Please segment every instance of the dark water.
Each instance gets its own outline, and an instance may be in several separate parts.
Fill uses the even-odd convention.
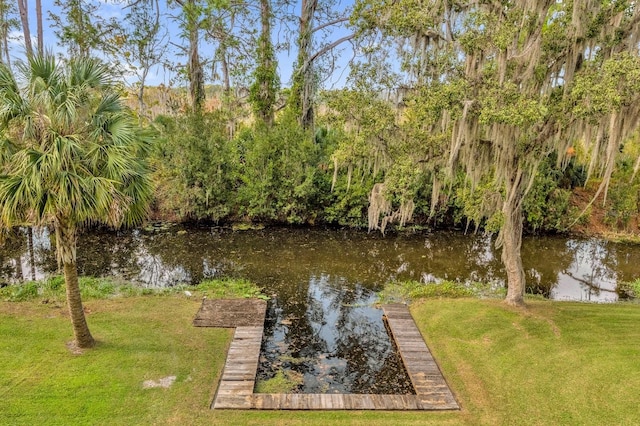
[[[196,284],[206,278],[232,276],[247,278],[261,285],[271,298],[267,315],[260,375],[266,379],[281,367],[294,369],[305,382],[296,391],[309,392],[398,393],[411,391],[401,387],[406,381],[381,319],[381,311],[372,307],[376,293],[389,281],[411,279],[428,283],[443,279],[491,282],[497,287],[504,286],[504,271],[491,239],[485,236],[444,233],[387,236],[347,230],[273,229],[237,232],[210,227],[192,228],[171,227],[121,232],[95,232],[82,236],[78,242],[78,271],[84,275],[121,277],[148,287],[170,286],[182,283]],[[617,283],[636,279],[640,273],[640,245],[611,243],[602,240],[552,237],[536,237],[524,239],[522,254],[530,291],[555,299],[607,302],[618,300]],[[0,282],[12,282],[55,274],[57,267],[49,234],[42,231],[34,233],[31,251],[25,231],[8,240],[0,251]]]

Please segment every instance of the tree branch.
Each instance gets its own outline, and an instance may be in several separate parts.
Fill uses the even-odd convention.
[[[329,22],[327,22],[323,24],[313,28],[311,31],[313,33],[321,30],[332,25],[336,25],[336,24],[349,21],[350,17],[342,17]]]
[[[315,59],[331,50],[337,46],[356,37],[356,33],[351,33],[353,34],[348,35],[337,40],[327,45],[312,55],[306,60],[304,64],[297,72],[299,74],[304,74]]]

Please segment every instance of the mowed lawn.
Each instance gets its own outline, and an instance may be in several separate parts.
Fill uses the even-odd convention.
[[[306,425],[310,424],[467,425],[640,425],[640,305],[599,305],[531,300],[525,310],[510,308],[495,300],[459,299],[432,299],[415,302],[410,309],[462,408],[455,412],[382,412],[348,411],[317,412],[259,411],[213,411],[209,409],[232,335],[231,329],[194,328],[191,324],[200,300],[179,295],[164,295],[86,301],[90,328],[100,344],[80,355],[71,353],[65,344],[73,337],[64,306],[37,302],[0,302],[0,423],[10,425],[76,425],[85,424],[126,425],[149,424],[189,425]],[[144,380],[156,380],[175,375],[177,381],[169,388],[143,389]]]

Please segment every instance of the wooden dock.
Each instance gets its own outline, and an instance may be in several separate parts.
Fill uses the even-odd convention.
[[[212,409],[310,410],[459,410],[458,405],[405,305],[383,305],[384,314],[416,393],[415,395],[357,394],[257,394],[253,392],[261,345],[263,330],[263,325],[247,325],[237,326],[227,357],[222,377],[212,405]],[[224,309],[224,304],[209,305],[209,319],[223,314],[212,315],[211,309]],[[214,322],[198,321],[198,326],[206,326]],[[230,324],[227,318],[219,323]],[[264,319],[265,303],[262,314],[262,322]],[[240,306],[232,303],[228,306]],[[232,314],[236,318],[240,318],[236,314]],[[257,309],[258,305],[252,307]]]
[[[389,304],[383,306],[383,311],[392,336],[394,340],[420,403],[429,406],[437,406],[441,408],[427,408],[431,409],[460,409],[440,370],[405,304]]]
[[[211,327],[232,328],[248,326],[251,327],[262,327],[264,323],[267,305],[266,301],[259,299],[204,299],[200,308],[193,322],[194,326],[203,327]]]
[[[224,408],[243,409],[249,409],[254,408],[253,393],[261,346],[263,326],[243,326],[236,328],[227,356],[223,373],[211,408],[216,409]]]

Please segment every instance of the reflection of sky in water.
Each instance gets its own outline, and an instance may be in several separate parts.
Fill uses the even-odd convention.
[[[340,277],[334,277],[324,274],[312,275],[302,285],[307,285],[306,298],[306,313],[297,317],[295,296],[277,296],[271,301],[267,317],[258,377],[265,379],[272,377],[278,370],[293,371],[304,380],[296,391],[306,393],[395,393],[410,392],[409,381],[402,369],[382,320],[382,311],[372,306],[376,299],[375,293],[356,284],[350,284]]]
[[[37,265],[42,262],[43,253],[50,252],[52,249],[48,229],[44,228],[33,228],[32,234],[34,251],[33,255],[35,264],[33,266],[28,246],[27,228],[21,228],[20,232],[24,237],[24,252],[15,258],[8,261],[16,271],[14,275],[28,279],[42,280],[47,277],[47,273]],[[0,245],[0,259],[4,258],[3,257]],[[10,278],[6,281],[13,282]],[[0,277],[0,282],[1,280],[6,277]]]
[[[578,300],[604,302],[617,300],[617,295],[615,291],[617,283],[617,274],[615,270],[606,266],[608,260],[613,260],[615,266],[615,259],[610,259],[610,254],[603,241],[593,240],[582,242],[568,240],[567,247],[575,254],[573,261],[568,268],[558,274],[558,283],[551,291],[552,298],[560,300]]]
[[[171,266],[165,265],[160,256],[148,254],[142,247],[137,254],[138,258],[139,272],[135,280],[145,284],[147,287],[160,287],[170,285],[174,285],[178,283],[186,283],[190,281],[190,274],[181,266]],[[157,283],[163,283],[161,286]]]
[[[312,271],[342,278],[351,283],[358,282],[371,289],[378,289],[387,282],[397,280],[415,280],[427,283],[446,279],[462,282],[478,281],[504,285],[504,271],[500,261],[500,252],[494,248],[492,239],[487,236],[440,232],[423,235],[389,235],[385,237],[353,231],[332,231],[313,229],[271,229],[260,232],[239,233],[207,228],[175,228],[158,232],[128,231],[116,233],[96,232],[81,236],[78,241],[78,266],[80,275],[111,275],[134,281],[150,287],[161,287],[180,283],[195,284],[203,279],[228,275],[240,276],[256,281],[270,294],[283,290],[273,283],[289,282],[292,277],[308,277]],[[640,246],[611,243],[595,239],[573,239],[546,237],[524,237],[522,258],[531,291],[559,299],[610,301],[616,299],[615,289],[617,282],[638,279],[637,266],[640,262]],[[46,230],[34,231],[33,269],[25,230],[21,230],[14,242],[0,249],[0,281],[13,282],[33,276],[39,279],[58,271],[50,236]]]

